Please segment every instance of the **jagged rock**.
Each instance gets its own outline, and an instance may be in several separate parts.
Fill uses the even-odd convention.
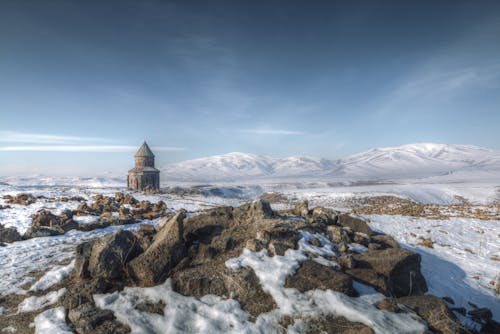
[[[354,255],[358,268],[366,268],[371,269],[387,278],[387,282],[389,286],[390,291],[397,297],[422,294],[427,291],[427,286],[424,278],[420,271],[420,265],[421,259],[419,254],[402,248],[388,248],[390,249],[372,251],[362,254],[358,254]]]
[[[336,317],[333,315],[329,314],[327,315],[323,315],[319,317],[313,318],[309,318],[301,319],[304,323],[304,329],[306,333],[311,334],[329,333],[330,334],[371,334],[375,332],[369,327],[361,323],[357,322],[352,322],[348,320],[344,317]]]
[[[331,267],[324,266],[312,260],[305,260],[294,275],[287,277],[285,284],[285,287],[290,288],[295,288],[301,292],[317,289],[326,290],[328,289],[344,293],[350,296],[358,296],[352,286],[352,278],[340,271],[336,270]]]
[[[291,244],[277,240],[271,240],[269,243],[268,248],[270,252],[271,255],[285,256],[284,255],[287,249],[293,248],[295,247]]]
[[[352,239],[354,243],[357,243],[367,247],[370,242],[370,237],[364,233],[356,232],[354,232]]]
[[[92,302],[88,302],[68,311],[68,319],[70,320],[78,334],[84,334],[89,333],[102,334],[113,333],[122,334],[131,332],[128,326],[122,324],[116,320],[112,311],[99,309]]]
[[[61,225],[61,221],[59,217],[53,214],[49,211],[44,209],[40,209],[36,214],[32,215],[31,214],[32,222],[32,226],[41,226],[52,227]]]
[[[255,274],[252,269],[245,268],[238,271],[232,271],[222,267],[216,267],[209,270],[201,270],[197,268],[186,269],[173,275],[173,286],[174,290],[184,295],[200,297],[210,294],[231,298],[238,300],[243,309],[255,317],[261,313],[268,312],[276,308],[276,304],[271,296],[263,291],[258,278]]]
[[[422,318],[427,322],[430,329],[445,334],[468,333],[456,318],[454,314],[447,308],[445,303],[441,298],[429,295],[424,296],[413,296],[398,298],[397,301],[413,310]]]
[[[379,250],[383,248],[383,246],[377,243],[368,243],[367,248],[370,250]]]
[[[21,240],[21,236],[15,227],[4,227],[4,225],[0,224],[0,243],[6,242],[9,243]]]
[[[391,298],[385,298],[376,304],[376,306],[378,309],[385,310],[390,312],[397,313],[401,312],[401,311],[397,304],[397,301]]]
[[[74,276],[81,279],[85,279],[90,278],[89,265],[89,261],[91,254],[93,242],[83,242],[76,247],[75,262],[73,273]]]
[[[234,215],[239,217],[241,219],[267,219],[274,218],[276,215],[272,209],[269,203],[265,201],[260,199],[261,200],[256,200],[250,203],[242,205],[234,210]]]
[[[371,238],[373,241],[377,243],[382,245],[385,248],[399,248],[399,245],[397,241],[392,237],[388,235],[372,235]]]
[[[366,234],[367,236],[371,236],[373,232],[366,222],[359,218],[357,218],[344,214],[338,216],[338,221],[336,222],[342,226],[347,227],[348,227],[354,232],[358,232]]]
[[[105,236],[94,241],[81,244],[77,248],[75,264],[75,272],[78,277],[100,277],[108,279],[117,279],[123,277],[125,264],[139,254],[142,250],[137,239],[132,232],[122,230],[114,233],[115,234]]]
[[[96,294],[108,293],[112,291],[120,288],[123,286],[123,282],[118,282],[116,281],[112,284],[101,277],[100,277],[77,281],[72,281],[70,285],[68,286],[66,294],[63,295],[60,300],[62,306],[69,310],[77,307],[82,304],[90,302],[90,303],[94,303],[93,295]]]
[[[386,277],[378,273],[371,269],[354,268],[344,271],[349,275],[355,280],[367,285],[371,286],[381,293],[385,295],[390,295],[390,289]]]
[[[23,237],[24,239],[28,239],[42,237],[55,236],[60,235],[65,233],[65,231],[59,227],[57,226],[53,227],[53,228],[41,226],[30,226],[32,227],[28,228]]]
[[[246,241],[245,247],[254,252],[258,252],[267,246],[266,245],[263,241],[262,241],[258,239],[251,239]]]
[[[44,209],[40,209],[35,215],[31,215],[32,221],[31,227],[36,227],[28,235],[33,235],[30,237],[35,237],[34,235],[43,234],[43,229],[35,229],[38,227],[48,227],[59,232],[59,228],[63,231],[59,234],[65,233],[65,232],[78,227],[78,224],[72,220],[73,214],[72,210],[66,210],[59,216],[53,214],[49,211]],[[56,234],[50,234],[53,235],[58,235]]]
[[[327,226],[327,232],[330,240],[335,243],[340,243],[342,242],[348,243],[352,242],[347,232],[343,227],[334,225],[329,225],[331,226]]]
[[[105,219],[99,219],[98,221],[89,223],[79,223],[77,229],[83,231],[90,231],[107,227],[111,225],[109,221]]]
[[[181,261],[187,255],[187,249],[184,243],[183,234],[183,220],[186,216],[185,211],[180,211],[155,235],[154,240],[150,247],[143,253],[128,263],[128,270],[129,274],[136,283],[142,286],[152,286],[163,282],[169,274],[171,269]]]
[[[148,248],[153,242],[154,236],[156,234],[156,230],[154,226],[155,225],[147,224],[141,224],[139,230],[135,231],[134,233],[136,237],[139,242],[140,247],[144,250]]]
[[[340,242],[337,247],[337,250],[341,253],[345,253],[349,250],[347,242]]]
[[[351,269],[355,267],[356,265],[356,263],[352,255],[353,254],[343,254],[336,259],[337,263],[343,268],[347,269]]]
[[[297,216],[304,217],[308,217],[309,213],[310,213],[309,208],[309,202],[306,200],[296,204],[294,208],[292,209],[292,213]]]
[[[316,220],[319,219],[324,223],[327,225],[332,225],[337,223],[338,217],[338,212],[328,208],[318,207],[316,207],[312,209],[311,213],[312,217]]]
[[[17,204],[27,206],[36,202],[37,198],[33,195],[24,193],[20,193],[15,196],[7,195],[3,196],[3,198],[7,204]]]

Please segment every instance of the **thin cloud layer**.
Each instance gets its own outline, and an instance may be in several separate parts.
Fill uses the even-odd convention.
[[[239,132],[252,134],[269,135],[300,135],[304,134],[303,132],[290,130],[278,129],[243,129]]]
[[[35,151],[44,152],[132,152],[137,150],[139,148],[136,146],[131,146],[115,145],[111,146],[101,145],[83,145],[79,146],[71,145],[49,145],[47,146],[8,146],[0,147],[0,151],[8,151],[12,152],[14,151],[37,152]],[[153,146],[152,149],[156,151],[181,151],[186,149],[181,147],[159,146]]]
[[[83,142],[102,141],[105,139],[99,138],[88,137],[68,136],[61,135],[43,134],[27,133],[15,131],[0,131],[0,142],[23,143],[55,144],[67,144]]]

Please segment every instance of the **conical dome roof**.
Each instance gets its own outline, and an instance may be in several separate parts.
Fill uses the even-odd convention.
[[[136,157],[154,157],[154,155],[153,153],[147,144],[145,140],[144,142],[136,153],[135,156]]]

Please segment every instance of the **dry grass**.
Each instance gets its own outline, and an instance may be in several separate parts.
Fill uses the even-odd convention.
[[[488,205],[475,205],[461,198],[457,198],[458,203],[449,205],[428,204],[418,203],[410,200],[392,196],[378,196],[374,197],[367,197],[354,199],[349,203],[353,208],[351,213],[358,214],[403,215],[404,216],[423,217],[431,219],[447,219],[453,217],[470,218],[484,220],[500,220],[500,204],[497,203]]]

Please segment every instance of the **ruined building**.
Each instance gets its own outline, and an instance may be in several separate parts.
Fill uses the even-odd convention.
[[[160,171],[154,167],[154,160],[155,156],[145,141],[135,155],[135,167],[128,172],[127,181],[127,185],[128,189],[142,191],[158,191],[160,186],[159,177]]]

